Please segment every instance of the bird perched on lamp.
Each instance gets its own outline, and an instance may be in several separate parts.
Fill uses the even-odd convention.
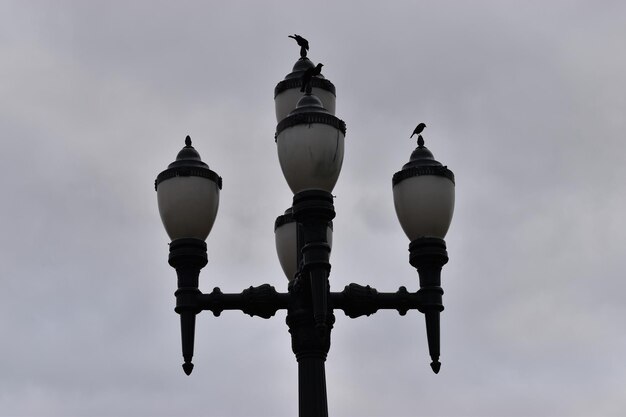
[[[301,79],[302,81],[302,85],[300,91],[302,92],[306,92],[306,94],[311,94],[312,89],[311,82],[312,78],[321,74],[321,70],[323,66],[323,63],[318,63],[315,67],[309,68],[304,72]]]
[[[423,131],[426,126],[424,123],[421,123],[417,125],[412,134],[410,137],[411,138],[415,135],[417,134],[419,136],[422,131]]]
[[[307,52],[309,49],[309,45],[308,41],[304,38],[296,34],[292,35],[287,36],[294,39],[295,39],[297,43],[301,48],[300,50],[300,54],[301,58],[306,58],[307,56]]]

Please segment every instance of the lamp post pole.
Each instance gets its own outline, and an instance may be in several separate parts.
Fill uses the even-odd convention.
[[[425,314],[431,369],[437,374],[440,369],[440,313],[442,309],[441,268],[448,260],[444,237],[450,224],[454,205],[454,175],[437,161],[425,146],[421,135],[408,163],[392,177],[394,203],[400,224],[410,240],[409,263],[418,270],[420,289],[412,293],[401,287],[395,293],[381,293],[368,285],[350,284],[341,292],[330,292],[329,282],[332,239],[332,220],[335,216],[332,191],[339,175],[343,159],[345,124],[335,116],[335,87],[318,72],[322,65],[315,66],[306,56],[307,44],[293,70],[274,90],[278,123],[275,137],[282,171],[294,194],[292,206],[275,223],[276,244],[281,265],[289,281],[287,293],[280,293],[267,284],[249,288],[237,294],[225,294],[217,287],[210,293],[202,293],[199,288],[199,272],[207,263],[206,239],[215,220],[223,180],[203,162],[188,136],[176,159],[155,181],[160,214],[166,230],[171,239],[169,262],[179,276],[175,310],[180,316],[184,373],[191,375],[196,315],[208,309],[217,317],[225,310],[239,310],[249,315],[270,318],[279,310],[287,310],[287,322],[298,367],[299,417],[328,417],[325,371],[325,361],[330,348],[335,310],[342,310],[349,318],[368,316],[382,309],[396,309],[402,316],[413,309]],[[420,133],[424,126],[415,129]]]

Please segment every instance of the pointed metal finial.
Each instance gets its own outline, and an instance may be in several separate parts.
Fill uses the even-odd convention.
[[[185,362],[182,366],[185,373],[185,374],[189,376],[192,372],[194,366],[193,363],[189,362]]]
[[[191,147],[192,145],[191,139],[189,135],[187,135],[185,139],[185,143],[186,147]]]
[[[419,148],[423,148],[424,146],[424,140],[422,136],[423,135],[418,135],[418,138],[417,143]]]
[[[435,374],[438,374],[439,370],[440,370],[441,364],[438,360],[434,360],[430,365]]]

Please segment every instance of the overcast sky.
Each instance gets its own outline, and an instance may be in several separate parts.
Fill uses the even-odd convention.
[[[406,163],[416,143],[408,138],[418,121],[428,124],[423,137],[436,158],[455,172],[457,200],[453,222],[446,240],[451,261],[443,269],[442,370],[437,376],[430,371],[423,316],[415,312],[404,317],[389,311],[352,321],[339,311],[326,368],[330,416],[623,416],[626,411],[626,220],[626,157],[624,142],[626,106],[626,3],[621,1],[329,2],[0,1],[0,178],[3,194],[0,217],[0,416],[293,416],[297,414],[297,369],[282,311],[269,321],[230,311],[217,318],[205,311],[198,318],[193,375],[183,374],[178,316],[174,312],[175,271],[167,265],[168,239],[158,215],[153,179],[174,160],[188,133],[204,161],[223,177],[220,212],[208,241],[209,264],[201,274],[201,290],[235,292],[266,282],[285,292],[287,284],[274,252],[273,220],[291,205],[292,195],[281,174],[276,153],[273,90],[299,57],[297,44],[286,36],[297,32],[309,39],[311,61],[324,63],[324,74],[337,87],[337,116],[347,123],[345,161],[337,186],[331,286],[337,292],[350,282],[369,284],[381,291],[418,288],[417,272],[408,264],[408,241],[397,221],[392,202],[391,176]]]

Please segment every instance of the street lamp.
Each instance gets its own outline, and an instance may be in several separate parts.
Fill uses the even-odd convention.
[[[344,155],[345,123],[335,116],[335,86],[320,74],[312,75],[315,67],[302,47],[301,54],[292,71],[275,88],[277,124],[275,137],[280,165],[286,180],[294,195],[292,205],[275,221],[275,240],[279,261],[288,281],[288,292],[280,293],[268,284],[249,288],[238,294],[225,294],[217,287],[210,293],[202,293],[198,287],[199,272],[207,264],[206,239],[216,218],[222,179],[203,162],[188,136],[175,161],[157,176],[155,183],[160,216],[171,240],[169,263],[177,271],[176,312],[180,315],[184,372],[191,374],[196,314],[209,309],[218,317],[223,310],[240,310],[249,315],[270,318],[279,310],[287,310],[287,321],[298,366],[299,417],[328,416],[325,374],[325,360],[329,350],[335,310],[343,310],[348,317],[368,316],[381,309],[395,309],[403,316],[410,310],[418,310],[425,315],[431,367],[435,373],[439,373],[439,316],[442,309],[441,268],[448,260],[444,238],[450,225],[454,206],[454,174],[436,160],[425,146],[421,135],[409,161],[392,178],[394,204],[400,224],[409,239],[409,263],[418,270],[420,289],[412,294],[402,287],[395,293],[382,293],[369,286],[350,284],[341,292],[329,291],[330,257],[332,238],[332,220],[335,216],[332,191],[339,177]]]

